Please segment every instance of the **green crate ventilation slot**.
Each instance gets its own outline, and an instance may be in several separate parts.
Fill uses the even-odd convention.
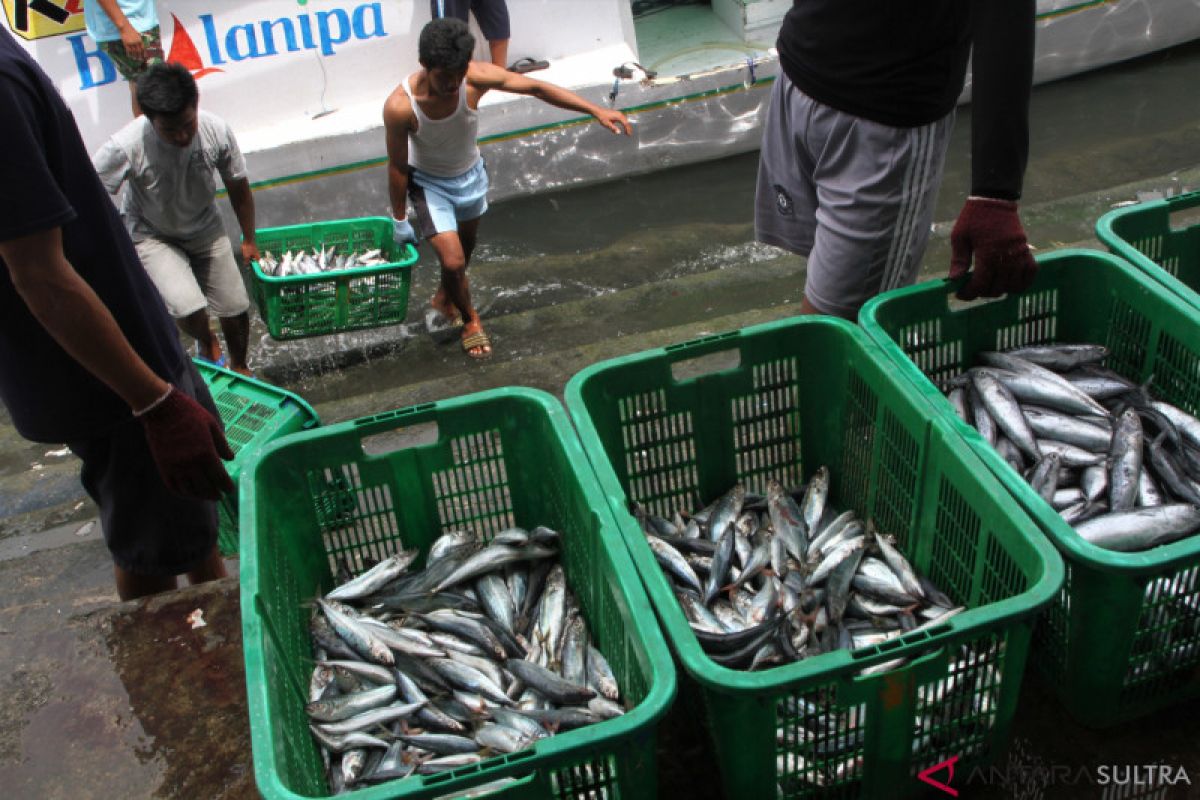
[[[240,395],[230,389],[218,393],[214,400],[225,428],[226,437],[235,456],[265,428],[270,424],[273,418],[277,416],[277,410]]]
[[[918,686],[916,691],[910,774],[915,777],[919,772],[957,756],[963,761],[978,760],[988,756],[992,746],[992,731],[996,724],[1003,677],[1002,668],[1006,637],[1000,634],[987,634],[952,646],[946,673],[936,680]]]
[[[962,345],[960,340],[945,341],[941,319],[924,320],[912,325],[902,326],[899,330],[899,342],[904,351],[925,375],[944,393],[950,388],[950,381],[962,372]]]
[[[837,683],[831,683],[803,693],[791,693],[780,697],[775,704],[776,720],[776,760],[777,792],[779,797],[800,800],[810,798],[849,798],[858,796],[863,775],[863,757],[865,744],[862,735],[866,721],[866,706],[861,704],[839,707]]]
[[[915,524],[916,499],[918,492],[917,484],[920,476],[919,462],[920,454],[918,445],[890,409],[885,409],[880,429],[878,472],[873,483],[877,487],[873,507],[873,517],[878,532],[894,535],[898,546],[911,556],[907,533]]]
[[[617,784],[617,769],[616,760],[612,757],[601,756],[576,763],[569,767],[557,770],[551,774],[551,786],[554,798],[587,798],[587,800],[603,800],[620,796]]]
[[[801,434],[798,415],[798,366],[796,357],[754,365],[752,369],[753,393],[731,399],[736,477],[752,492],[765,493],[767,481],[773,477],[786,487],[799,486],[803,479],[800,458]]]
[[[432,478],[442,532],[457,530],[470,530],[487,543],[498,533],[515,525],[512,500],[500,432],[494,429],[450,440],[454,467],[434,472]]]
[[[1110,354],[1105,363],[1108,367],[1127,377],[1137,378],[1149,364],[1150,338],[1153,321],[1114,294],[1112,300],[1106,344]]]
[[[1056,288],[1030,293],[1021,296],[1018,303],[1017,320],[1014,324],[997,330],[996,350],[1004,350],[1020,346],[1056,342],[1059,313],[1059,292]]]
[[[693,419],[690,412],[671,413],[668,409],[665,391],[658,390],[620,398],[617,403],[630,499],[635,500],[656,514],[669,519],[678,509],[697,510],[703,501],[698,492],[699,479],[695,456]]]
[[[1060,687],[1065,679],[1067,666],[1066,659],[1067,645],[1071,638],[1072,563],[1068,560],[1064,560],[1065,578],[1062,586],[1054,599],[1039,618],[1033,633],[1035,646],[1031,652],[1031,657],[1036,660],[1039,668],[1053,686]]]
[[[839,494],[843,508],[854,508],[863,516],[869,516],[869,489],[871,482],[872,451],[877,413],[878,398],[856,372],[850,376],[844,424],[842,448],[842,465],[831,477],[837,480],[844,489]]]
[[[1141,614],[1133,640],[1131,652],[1120,695],[1121,705],[1134,705],[1167,692],[1194,679],[1195,670],[1200,663],[1200,566],[1191,566],[1150,580],[1144,590]]]
[[[386,485],[364,486],[358,464],[348,463],[336,467],[310,471],[306,473],[315,513],[332,574],[337,574],[339,564],[343,563],[356,575],[374,563],[384,559],[403,546],[390,487]]]
[[[275,299],[277,303],[275,313],[280,331],[280,338],[291,336],[304,336],[314,331],[332,331],[335,326],[335,317],[337,297],[337,288],[334,283],[312,283],[281,287]]]
[[[1132,239],[1129,243],[1136,249],[1176,278],[1180,277],[1181,258],[1178,253],[1171,255],[1167,254],[1168,237],[1160,234]]]

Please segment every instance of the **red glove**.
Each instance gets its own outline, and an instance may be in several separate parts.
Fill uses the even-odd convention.
[[[172,386],[162,399],[137,415],[142,422],[148,445],[164,483],[169,490],[181,496],[207,500],[218,500],[223,492],[233,492],[234,486],[220,459],[230,460],[234,458],[219,422],[193,399]]]
[[[957,293],[959,299],[972,300],[978,297],[996,297],[1006,293],[1023,291],[1031,285],[1036,275],[1037,265],[1029,249],[1025,232],[1018,216],[1018,204],[1013,201],[981,197],[970,197],[963,206],[951,234],[952,256],[949,277],[956,280],[967,274],[974,254],[974,269],[969,280]]]

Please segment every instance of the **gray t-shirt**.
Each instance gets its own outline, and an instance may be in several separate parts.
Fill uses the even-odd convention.
[[[223,119],[202,110],[198,114],[198,132],[188,147],[181,148],[162,140],[144,116],[134,119],[111,137],[93,157],[93,165],[110,194],[116,194],[124,183],[129,184],[121,203],[121,212],[132,239],[136,242],[151,238],[186,240],[210,235],[216,237],[224,231],[215,203],[216,185],[214,173],[219,173],[224,182],[241,179],[246,175],[245,161],[230,127]]]

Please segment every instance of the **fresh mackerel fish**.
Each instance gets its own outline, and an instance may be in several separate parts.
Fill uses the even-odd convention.
[[[429,546],[425,568],[414,569],[419,550],[399,551],[353,575],[343,568],[344,581],[316,601],[313,611],[313,667],[305,710],[322,756],[331,793],[457,768],[524,749],[556,733],[603,722],[626,713],[619,680],[592,636],[583,610],[559,561],[560,533],[542,525],[529,531],[510,527],[486,543],[463,531],[448,532]],[[727,512],[740,511],[741,500],[733,494]],[[682,556],[670,565],[690,570]],[[687,586],[699,593],[698,577]]]

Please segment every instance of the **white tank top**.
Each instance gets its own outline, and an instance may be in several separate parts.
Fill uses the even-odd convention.
[[[477,143],[478,111],[467,106],[467,89],[465,81],[459,88],[459,103],[454,112],[444,119],[434,120],[424,114],[415,98],[407,76],[401,84],[410,100],[417,123],[417,131],[409,133],[409,165],[430,175],[441,177],[455,177],[468,171],[481,158]]]

